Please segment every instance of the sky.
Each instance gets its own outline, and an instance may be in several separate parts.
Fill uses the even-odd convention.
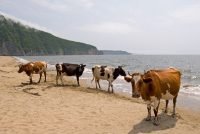
[[[59,37],[80,42],[82,42],[96,46],[99,50],[122,50],[137,54],[200,54],[200,0],[0,0],[0,13],[22,22],[25,24],[35,28],[49,32]]]

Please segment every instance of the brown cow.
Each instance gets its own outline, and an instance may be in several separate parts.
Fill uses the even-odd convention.
[[[36,62],[30,62],[26,64],[23,64],[19,65],[19,68],[18,73],[20,73],[24,71],[29,76],[30,80],[30,84],[32,84],[32,75],[35,74],[40,74],[40,77],[38,82],[39,84],[42,76],[42,73],[44,73],[45,79],[45,83],[46,81],[46,77],[47,63],[39,61]]]
[[[159,125],[158,119],[157,115],[160,102],[160,98],[166,100],[166,105],[165,112],[167,112],[168,104],[169,100],[173,98],[173,113],[172,115],[174,118],[175,114],[176,101],[180,87],[180,83],[181,75],[180,71],[174,68],[167,68],[169,69],[159,70],[150,70],[143,74],[135,73],[129,76],[124,77],[127,82],[131,82],[132,86],[132,97],[136,97],[137,98],[141,96],[143,100],[147,102],[148,115],[146,119],[148,121],[152,120],[151,119],[151,103],[153,103],[155,117],[154,120],[154,125]]]

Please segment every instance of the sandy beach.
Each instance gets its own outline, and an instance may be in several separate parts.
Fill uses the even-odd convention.
[[[88,85],[85,84],[84,80],[80,80],[81,87],[76,87],[76,80],[65,76],[65,86],[55,86],[55,79],[56,71],[51,71],[47,72],[47,81],[45,84],[43,76],[41,83],[31,85],[22,83],[28,83],[30,78],[24,73],[20,74],[17,72],[18,68],[18,64],[14,58],[1,56],[0,59],[0,128],[0,134],[128,134],[151,133],[172,133],[181,134],[185,133],[196,134],[200,134],[200,112],[189,111],[177,105],[177,117],[172,119],[171,114],[172,102],[170,101],[169,110],[169,114],[162,113],[163,109],[162,105],[159,112],[160,126],[154,126],[152,121],[148,122],[144,120],[147,115],[147,111],[146,106],[143,101],[114,94],[109,94],[104,91],[100,91],[93,88],[88,88]],[[38,75],[33,75],[33,81],[37,81],[39,77]]]

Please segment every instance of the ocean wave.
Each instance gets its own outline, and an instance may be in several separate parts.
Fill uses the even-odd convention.
[[[15,57],[14,55],[14,57],[18,63],[22,63],[25,64],[29,62],[29,61],[19,57]]]
[[[183,75],[182,78],[188,80],[195,80],[200,79],[200,77],[196,75]]]
[[[85,68],[84,71],[84,73],[92,74],[92,70],[88,68]]]
[[[183,69],[182,72],[185,73],[191,73],[193,71],[190,69]]]
[[[56,69],[55,65],[51,64],[47,64],[47,70],[51,71],[55,71]]]
[[[180,90],[180,92],[188,95],[200,96],[200,85],[190,85],[186,84],[188,85],[183,85]]]

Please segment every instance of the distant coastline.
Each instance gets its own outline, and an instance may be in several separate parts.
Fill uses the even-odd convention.
[[[101,51],[103,55],[133,55],[130,53],[125,51],[119,50],[99,50]]]

